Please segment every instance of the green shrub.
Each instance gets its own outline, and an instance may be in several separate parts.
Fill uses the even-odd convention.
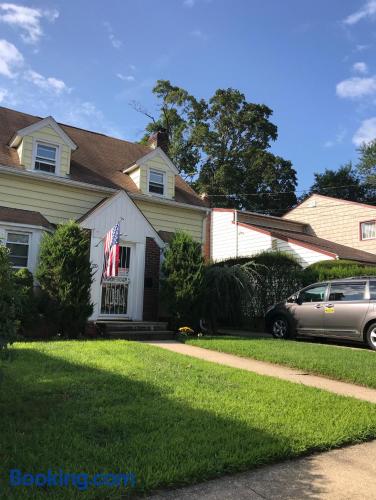
[[[8,255],[9,252],[5,246],[0,245],[0,354],[4,355],[8,346],[15,340],[18,324],[16,313],[16,290],[13,272]]]
[[[20,323],[20,330],[22,334],[27,328],[34,327],[38,320],[38,315],[37,300],[34,291],[34,281],[32,273],[26,268],[15,270],[14,277],[17,293],[16,307],[17,311],[17,317]]]
[[[326,280],[345,278],[355,276],[360,276],[365,275],[376,276],[376,266],[367,265],[347,260],[328,260],[315,263],[305,269],[303,273],[303,281],[305,286],[315,282]]]
[[[46,314],[48,319],[55,322],[58,334],[75,338],[84,331],[85,325],[93,309],[90,299],[90,290],[93,278],[93,268],[89,260],[90,248],[90,239],[88,233],[75,222],[69,222],[58,226],[54,234],[45,234],[41,244],[39,266],[36,275],[42,289],[48,299]]]
[[[195,241],[191,236],[183,232],[176,232],[165,253],[162,269],[161,289],[163,298],[165,299],[170,313],[177,322],[193,326],[198,319],[200,296],[203,282],[204,270],[204,261],[200,243]]]
[[[243,302],[242,307],[242,311],[243,319],[247,322],[263,317],[268,307],[284,299],[290,295],[295,291],[302,287],[303,279],[303,271],[298,261],[292,256],[286,253],[278,251],[265,251],[253,256],[227,260],[226,263],[232,263],[236,262],[244,265],[246,262],[255,264],[257,272],[252,274],[251,281],[251,290],[247,297]]]

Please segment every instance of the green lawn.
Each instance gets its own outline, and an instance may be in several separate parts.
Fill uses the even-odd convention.
[[[376,437],[376,414],[374,405],[310,388],[182,356],[151,346],[123,341],[63,341],[44,343],[18,343],[12,348],[15,359],[4,367],[0,397],[0,498],[124,498],[124,489],[92,488],[83,493],[74,488],[31,489],[9,488],[8,483],[8,469],[17,468],[23,472],[54,471],[98,473],[103,472],[134,472],[137,477],[136,493],[140,493],[158,487],[189,483],[322,449]],[[315,472],[307,469],[302,480],[308,486]]]
[[[192,345],[264,361],[285,365],[312,373],[319,374],[335,379],[352,382],[361,385],[376,388],[376,353],[366,349],[357,349],[304,342],[280,340],[276,339],[257,339],[226,337],[207,337],[199,339],[191,339],[186,342]]]

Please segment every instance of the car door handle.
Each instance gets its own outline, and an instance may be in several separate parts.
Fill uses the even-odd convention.
[[[332,304],[326,304],[325,307],[329,308],[333,308],[335,306]]]
[[[319,309],[323,307],[322,304],[318,304],[314,307],[317,309]]]

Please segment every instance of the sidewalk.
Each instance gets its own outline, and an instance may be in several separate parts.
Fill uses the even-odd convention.
[[[229,476],[196,485],[158,493],[147,498],[151,500],[173,499],[178,500],[198,499],[215,500],[259,500],[263,499],[298,500],[312,499],[329,500],[373,500],[376,496],[375,478],[376,474],[376,441],[371,442],[318,454],[295,460],[264,467],[248,472]]]
[[[240,357],[233,355],[210,350],[173,341],[153,341],[147,343],[170,351],[231,367],[253,372],[266,376],[270,376],[297,383],[329,391],[340,395],[352,397],[374,403],[376,403],[376,390],[364,387],[305,373],[302,371],[265,362]]]

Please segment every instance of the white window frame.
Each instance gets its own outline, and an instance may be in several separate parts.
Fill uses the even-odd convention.
[[[366,221],[361,221],[360,224],[360,240],[363,241],[372,240],[376,239],[376,234],[375,236],[367,237],[363,237],[363,224],[369,224],[373,223],[375,226],[375,234],[376,232],[376,220],[371,220],[373,219]]]
[[[13,270],[14,269],[29,269],[30,265],[30,257],[32,246],[32,232],[29,232],[17,229],[6,229],[6,234],[5,245],[6,247],[8,243],[11,244],[13,243],[26,246],[28,247],[27,260],[26,266],[18,266],[12,265]],[[18,243],[12,242],[8,240],[9,236],[9,233],[16,234],[24,235],[28,236],[28,243]]]
[[[61,152],[60,145],[55,143],[52,143],[37,139],[34,139],[33,144],[32,167],[32,169],[36,172],[47,175],[54,175],[52,176],[60,175],[60,162]],[[46,146],[56,148],[56,155],[55,172],[47,172],[35,168],[35,164],[37,155],[37,149],[38,145]]]
[[[147,187],[148,189],[148,193],[154,196],[162,197],[166,197],[167,186],[166,183],[166,172],[163,171],[158,169],[152,168],[151,167],[148,171],[148,177],[147,181],[148,183]],[[150,191],[150,174],[153,172],[158,174],[162,174],[163,178],[163,194],[156,193],[152,191]]]

